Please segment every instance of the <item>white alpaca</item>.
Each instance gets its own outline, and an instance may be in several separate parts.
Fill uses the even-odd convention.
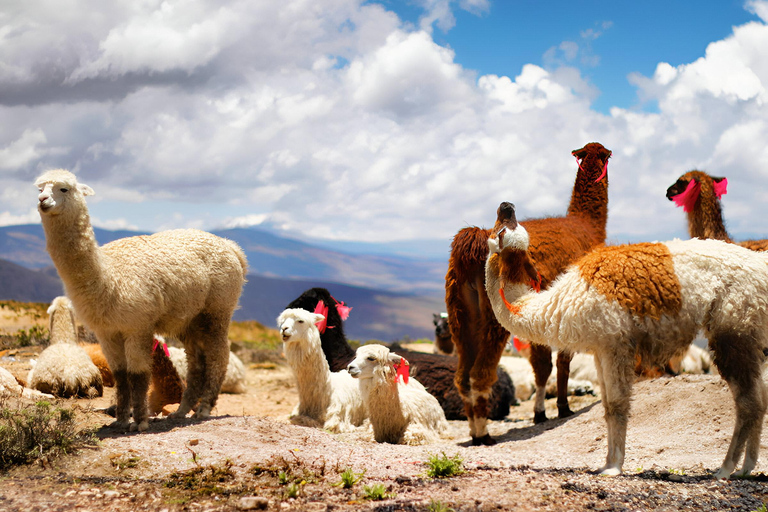
[[[434,442],[448,427],[444,412],[436,398],[427,391],[416,379],[410,378],[406,385],[403,377],[398,378],[394,365],[408,364],[406,360],[384,346],[375,343],[358,347],[355,358],[348,366],[348,370],[351,375],[359,380],[360,391],[367,408],[376,441],[394,444],[409,444],[413,445]]]
[[[0,366],[0,398],[16,398],[20,397],[29,399],[38,400],[44,398],[49,399],[54,398],[52,394],[43,393],[39,391],[22,386],[10,372],[4,368]]]
[[[230,352],[226,374],[221,387],[221,393],[242,394],[246,392],[245,381],[245,367],[241,360],[232,352]],[[183,376],[187,374],[187,364],[186,353],[184,349],[176,347],[168,347],[170,358],[179,375]]]
[[[101,396],[103,392],[103,382],[101,373],[83,348],[77,344],[77,329],[72,304],[67,297],[61,296],[55,298],[48,310],[50,338],[51,345],[43,350],[27,377],[27,387],[59,397],[91,397]]]
[[[290,417],[290,423],[327,429],[334,433],[351,431],[362,424],[368,415],[357,384],[347,371],[332,372],[322,350],[320,336],[316,323],[324,319],[323,315],[312,313],[302,309],[287,309],[282,312],[277,321],[284,344],[285,356],[297,379],[299,394],[299,402]]]
[[[544,292],[534,293],[530,286],[537,274],[527,255],[528,237],[525,229],[517,224],[513,204],[502,203],[489,245],[490,251],[486,266],[486,289],[497,319],[507,329],[535,342],[549,344],[554,348],[593,353],[598,371],[608,433],[608,455],[600,473],[613,475],[621,473],[625,451],[625,440],[636,356],[646,365],[666,364],[673,355],[690,344],[700,329],[704,330],[717,367],[732,391],[736,408],[736,422],[733,436],[723,463],[714,476],[724,479],[730,475],[747,447],[740,476],[748,475],[755,466],[758,456],[762,424],[768,400],[761,376],[768,321],[768,256],[723,242],[699,239],[598,248],[584,256]]]
[[[68,297],[72,300],[78,318],[96,334],[115,378],[117,405],[115,427],[143,431],[148,427],[147,394],[151,370],[153,333],[176,335],[185,345],[190,363],[182,402],[172,417],[184,417],[196,405],[195,418],[207,418],[215,405],[225,373],[229,354],[228,327],[245,281],[247,263],[243,252],[235,243],[198,230],[177,230],[121,239],[99,247],[95,240],[85,199],[94,190],[78,182],[74,174],[64,170],[53,170],[41,175],[35,183],[39,190],[38,207],[46,237],[47,249],[63,282]],[[131,408],[135,423],[130,422]]]

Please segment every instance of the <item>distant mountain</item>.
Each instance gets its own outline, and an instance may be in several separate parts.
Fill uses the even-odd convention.
[[[62,283],[54,271],[53,277],[47,270],[33,270],[23,267],[12,262],[0,259],[0,300],[15,300],[23,302],[49,302],[55,297],[63,293]]]
[[[426,259],[394,255],[352,254],[315,245],[294,239],[281,237],[273,233],[253,228],[237,228],[215,231],[217,235],[232,239],[240,244],[248,257],[250,272],[258,275],[294,279],[307,279],[341,283],[349,285],[416,295],[443,295],[448,256],[443,259]],[[45,249],[45,240],[41,225],[0,226],[0,257],[29,268],[43,268],[52,264]],[[104,244],[119,238],[147,233],[124,231],[112,231],[95,228],[94,232],[99,243]]]

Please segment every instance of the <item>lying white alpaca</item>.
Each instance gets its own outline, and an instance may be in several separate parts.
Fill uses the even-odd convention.
[[[436,398],[432,395],[415,379],[411,378],[406,381],[408,375],[399,376],[395,366],[409,365],[407,361],[384,346],[376,344],[370,344],[359,347],[356,352],[356,357],[348,366],[349,374],[358,379],[361,394],[369,412],[369,417],[376,441],[394,444],[406,444],[413,445],[434,442],[448,427],[444,412]]]
[[[103,392],[103,382],[101,373],[83,348],[77,344],[77,329],[72,304],[67,297],[61,296],[55,298],[48,310],[50,338],[51,345],[42,351],[27,377],[27,387],[59,397],[91,397],[101,396]]]
[[[0,398],[17,398],[19,397],[36,400],[47,398],[48,399],[54,398],[52,394],[43,393],[39,391],[22,386],[13,375],[9,371],[2,367],[0,367]]]
[[[246,392],[245,379],[245,367],[241,360],[234,353],[230,351],[228,364],[225,377],[221,387],[221,393],[242,394]],[[179,375],[184,377],[187,373],[187,362],[186,353],[184,349],[176,347],[168,347],[169,357]]]
[[[100,247],[96,242],[84,197],[94,194],[91,188],[78,182],[73,174],[63,169],[45,172],[35,183],[39,189],[38,206],[46,238],[47,248],[80,320],[96,334],[114,376],[116,384],[116,427],[142,431],[148,428],[147,392],[151,373],[153,334],[177,335],[185,346],[190,364],[186,379],[187,385],[179,407],[172,417],[184,417],[195,406],[195,418],[207,418],[215,405],[226,371],[229,351],[228,328],[244,284],[247,267],[245,255],[236,243],[199,230],[176,230],[120,239]],[[134,423],[129,422],[132,408]]]
[[[534,342],[550,344],[554,348],[593,353],[598,371],[608,433],[608,455],[600,473],[613,475],[621,473],[625,451],[625,440],[636,357],[649,366],[666,364],[673,355],[690,344],[701,328],[706,333],[715,364],[731,389],[735,401],[736,422],[732,439],[722,466],[714,475],[724,479],[732,473],[746,447],[745,459],[738,476],[748,475],[756,465],[760,443],[760,434],[768,400],[761,374],[767,340],[768,310],[768,256],[723,242],[699,239],[598,248],[584,256],[544,292],[534,293],[530,286],[538,275],[527,255],[528,237],[524,228],[517,224],[513,205],[502,202],[489,244],[490,252],[486,265],[486,289],[497,319],[507,329]]]
[[[291,423],[300,425],[326,429],[336,433],[352,431],[356,427],[361,425],[368,416],[357,384],[347,371],[332,372],[322,350],[320,336],[316,323],[323,320],[324,316],[301,309],[285,309],[276,320],[284,343],[285,356],[297,379],[299,395],[299,402],[290,417]]]

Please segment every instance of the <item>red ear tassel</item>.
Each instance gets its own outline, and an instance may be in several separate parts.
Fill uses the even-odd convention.
[[[515,305],[510,304],[505,297],[504,291],[502,286],[499,290],[499,293],[501,297],[503,302],[507,308],[512,314],[519,315],[520,313],[520,307]]]
[[[537,280],[531,279],[531,286],[534,290],[534,291],[538,293],[541,292],[541,276],[539,272],[537,272]]]
[[[401,357],[400,363],[394,365],[396,372],[395,377],[395,381],[397,383],[398,377],[402,377],[404,384],[408,384],[409,378],[409,362],[405,359]]]

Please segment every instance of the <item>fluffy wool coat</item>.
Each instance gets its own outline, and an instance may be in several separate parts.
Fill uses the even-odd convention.
[[[214,406],[226,371],[229,350],[228,327],[245,281],[247,264],[243,251],[233,242],[198,230],[177,230],[121,239],[99,247],[95,239],[85,199],[93,190],[67,171],[55,170],[43,174],[34,182],[40,191],[38,205],[46,238],[46,246],[75,308],[78,318],[96,334],[115,378],[117,391],[116,427],[144,430],[148,427],[146,396],[151,372],[151,350],[153,334],[175,335],[184,343],[190,362],[186,388],[179,408],[173,416],[183,417],[196,406],[195,418],[207,418]],[[129,422],[132,409],[135,423]]]
[[[598,248],[579,260],[546,291],[533,293],[530,285],[536,273],[527,255],[528,237],[523,227],[517,224],[512,205],[501,205],[493,236],[489,241],[490,252],[486,267],[486,284],[488,296],[498,319],[506,328],[539,343],[546,343],[554,348],[593,353],[598,370],[608,429],[608,453],[602,474],[618,474],[622,469],[635,361],[638,357],[649,365],[663,363],[690,344],[701,328],[705,331],[717,367],[733,392],[736,406],[736,426],[726,457],[716,477],[729,477],[746,447],[746,456],[739,475],[748,475],[757,462],[762,424],[768,399],[760,374],[768,341],[765,327],[768,323],[768,256],[720,241],[699,239]]]
[[[410,378],[406,384],[404,378],[396,376],[395,364],[403,364],[404,359],[384,346],[376,344],[371,344],[358,347],[355,358],[348,366],[349,373],[359,381],[360,392],[367,409],[376,442],[417,445],[436,441],[441,433],[447,430],[448,425],[443,410],[435,397],[430,394],[416,379]]]
[[[323,315],[312,313],[302,309],[285,309],[276,321],[283,340],[285,356],[297,380],[299,395],[299,402],[289,418],[292,423],[300,425],[326,429],[336,433],[350,431],[364,422],[368,415],[357,384],[347,371],[331,372],[322,350],[319,331],[315,324],[323,319]]]

